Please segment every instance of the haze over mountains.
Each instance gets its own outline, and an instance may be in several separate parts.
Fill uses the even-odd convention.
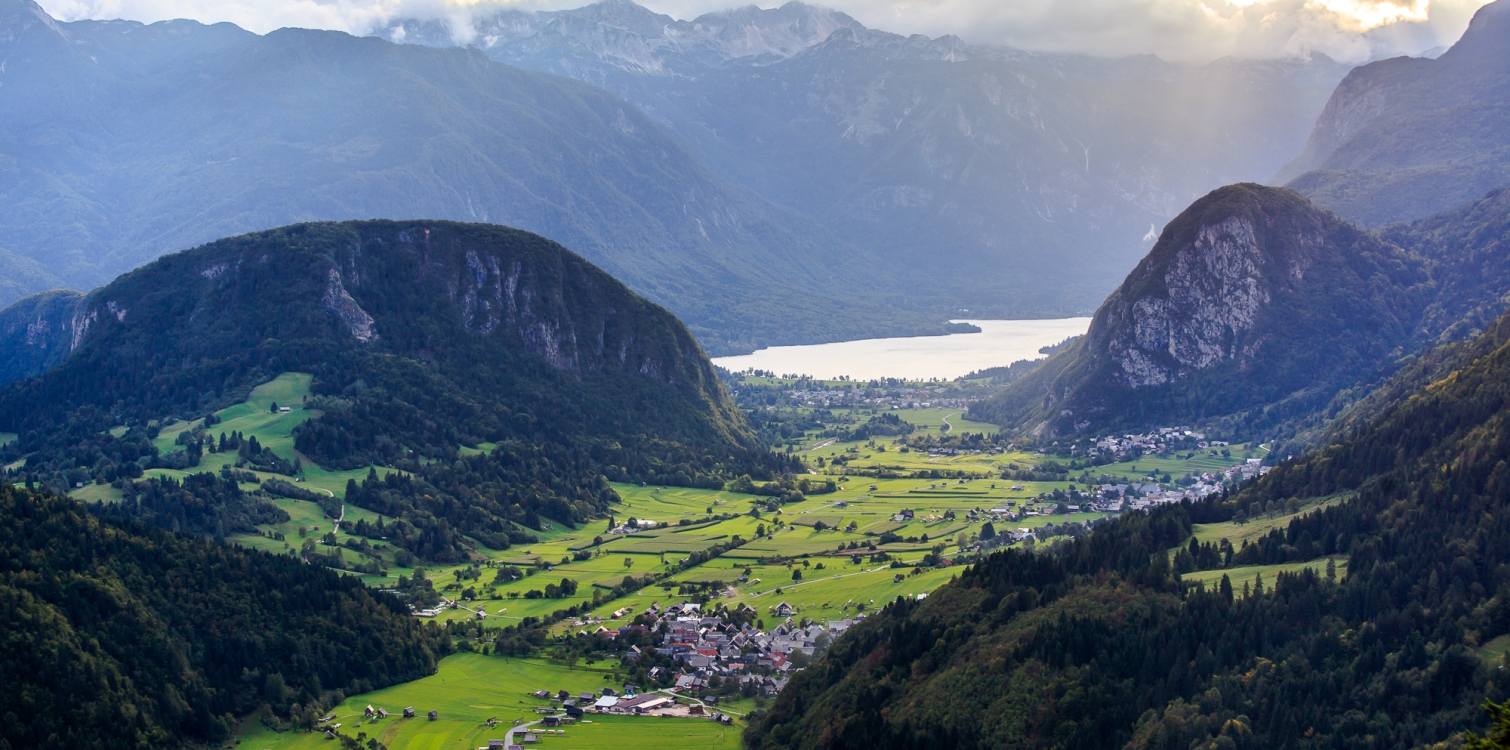
[[[1320,428],[1333,416],[1356,423],[1348,408],[1424,350],[1483,331],[1504,310],[1510,287],[1510,258],[1505,254],[1510,197],[1503,187],[1484,196],[1480,191],[1510,184],[1502,163],[1510,145],[1510,130],[1498,126],[1506,109],[1504,70],[1510,70],[1510,6],[1499,2],[1483,7],[1462,39],[1436,61],[1402,58],[1360,68],[1338,87],[1302,155],[1285,170],[1299,170],[1330,148],[1329,167],[1305,172],[1289,183],[1315,203],[1289,191],[1241,185],[1224,188],[1198,201],[1166,229],[1158,244],[1099,310],[1088,334],[1026,377],[972,409],[978,417],[1043,436],[1192,422],[1246,434],[1272,430],[1288,435]],[[1456,209],[1371,235],[1325,211],[1328,207],[1369,227],[1449,207]],[[1334,168],[1345,158],[1356,158],[1356,168]]]
[[[411,44],[450,45],[461,35],[496,60],[585,80],[618,94],[679,135],[728,179],[813,217],[838,236],[908,269],[907,303],[988,316],[1071,314],[1091,309],[1150,245],[1142,239],[1194,199],[1220,184],[1265,178],[1299,151],[1316,112],[1348,67],[1318,55],[1308,60],[1260,61],[1225,59],[1206,65],[1176,65],[1150,57],[1102,59],[967,45],[957,38],[906,37],[866,28],[844,14],[794,1],[769,11],[748,7],[679,21],[624,0],[610,0],[574,10],[551,12],[508,10],[475,19],[470,29],[453,29],[437,22],[399,21],[380,33]]]
[[[1376,62],[1353,70],[1335,91],[1318,120],[1303,152],[1276,174],[1275,182],[1284,182],[1347,219],[1373,229],[1395,221],[1412,221],[1456,208],[1510,182],[1510,34],[1510,6],[1493,2],[1477,12],[1462,39],[1436,59],[1398,58]]]
[[[0,18],[3,201],[0,216],[0,300],[60,286],[85,291],[153,257],[230,234],[305,220],[418,216],[507,223],[559,240],[684,318],[710,352],[731,353],[763,345],[940,331],[941,320],[966,308],[978,315],[1065,315],[1089,311],[1149,246],[1144,238],[1193,198],[1227,181],[1264,178],[1298,152],[1313,118],[1347,67],[1318,56],[1308,61],[1220,61],[1204,66],[1024,53],[868,30],[841,14],[797,4],[769,11],[739,10],[682,23],[622,1],[555,14],[502,14],[478,30],[483,53],[512,65],[571,75],[610,92],[488,61],[477,51],[397,45],[335,33],[285,29],[260,37],[226,24],[54,21],[29,0],[5,0]],[[388,36],[440,45],[450,38],[434,26],[398,25]]]
[[[30,0],[0,3],[0,112],[4,201],[0,203],[0,247],[9,266],[9,298],[62,285],[86,291],[147,260],[222,236],[304,220],[419,216],[498,222],[542,232],[574,248],[685,317],[715,348],[728,342],[857,335],[897,327],[919,331],[921,319],[878,309],[841,287],[821,296],[831,269],[852,262],[851,275],[872,287],[882,283],[867,270],[885,267],[865,251],[835,240],[813,222],[725,183],[635,108],[592,86],[490,62],[476,51],[403,46],[331,32],[284,30],[260,37],[226,24],[99,22],[55,23]]]

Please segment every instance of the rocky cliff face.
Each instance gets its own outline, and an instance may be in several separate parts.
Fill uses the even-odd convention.
[[[0,384],[31,377],[55,366],[71,353],[84,329],[82,311],[84,295],[70,290],[59,290],[32,295],[0,311]]]
[[[1169,425],[1262,412],[1259,423],[1323,403],[1336,391],[1377,367],[1411,335],[1424,301],[1422,286],[1427,277],[1423,261],[1314,207],[1297,193],[1247,184],[1223,188],[1196,202],[1167,228],[1151,252],[1099,309],[1087,335],[1035,372],[974,409],[977,415],[1049,436],[1130,425]]]

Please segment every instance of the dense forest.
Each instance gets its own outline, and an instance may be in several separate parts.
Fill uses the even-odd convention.
[[[16,479],[59,490],[91,482],[114,483],[134,501],[121,511],[159,526],[219,535],[249,529],[268,509],[208,480],[173,486],[132,481],[148,468],[193,469],[203,451],[236,450],[246,466],[293,476],[299,461],[265,451],[252,439],[191,439],[184,450],[162,456],[152,443],[159,423],[197,418],[243,400],[251,388],[284,371],[311,372],[313,396],[298,406],[321,413],[294,431],[297,451],[331,470],[390,465],[406,474],[351,500],[398,519],[398,544],[427,559],[448,563],[465,557],[473,541],[500,548],[525,539],[543,516],[570,525],[604,513],[615,497],[604,480],[710,487],[743,475],[769,481],[800,467],[796,459],[767,451],[731,400],[701,349],[677,319],[561,247],[534,235],[497,226],[376,221],[301,225],[232,238],[169,256],[123,276],[80,303],[86,326],[73,353],[52,371],[0,389],[0,427],[19,434],[0,453]],[[488,455],[465,457],[461,448],[496,443]]]
[[[1501,344],[1391,409],[1337,445],[1285,463],[1240,493],[1127,515],[1092,534],[1056,543],[1051,553],[1008,551],[991,556],[922,602],[897,601],[843,638],[814,667],[797,675],[766,717],[752,724],[746,736],[749,747],[1412,748],[1484,728],[1483,699],[1505,700],[1510,680],[1474,648],[1510,630],[1510,345]],[[1189,542],[1192,524],[1227,521],[1259,504],[1346,495],[1230,553]],[[1300,572],[1223,578],[1212,587],[1181,583],[1180,571],[1309,560],[1319,564]],[[1327,556],[1348,558],[1345,577],[1322,565]],[[1182,548],[1173,565],[1168,550]]]
[[[0,748],[159,748],[224,740],[240,718],[258,711],[269,723],[309,725],[342,697],[427,675],[452,646],[442,630],[413,620],[398,599],[369,591],[360,581],[290,558],[238,549],[197,537],[159,531],[132,521],[101,521],[73,500],[5,485],[0,491],[0,617],[0,707]]]

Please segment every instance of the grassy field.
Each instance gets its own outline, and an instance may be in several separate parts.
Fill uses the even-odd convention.
[[[531,695],[536,689],[567,690],[574,693],[618,685],[610,670],[580,665],[574,669],[542,660],[506,658],[465,653],[443,659],[436,674],[419,680],[349,698],[334,710],[342,732],[351,736],[362,730],[394,750],[467,750],[486,745],[489,739],[502,739],[505,729],[517,719],[528,722],[538,718],[533,709],[550,704]],[[739,727],[723,727],[705,719],[593,716],[590,721],[567,727],[565,735],[548,736],[538,744],[543,748],[613,748],[658,750],[667,747],[737,747]],[[297,750],[332,747],[322,734],[299,732],[278,733],[252,721],[240,733],[240,747],[255,750]],[[367,704],[396,714],[373,725],[361,721]],[[416,709],[417,718],[404,720],[401,711],[410,705]],[[430,710],[438,711],[439,719],[430,722],[426,717]],[[498,728],[490,728],[484,723],[490,718],[497,719]]]
[[[1272,517],[1265,517],[1240,523],[1230,522],[1215,524],[1195,524],[1192,529],[1194,538],[1199,542],[1215,544],[1225,538],[1236,548],[1240,549],[1245,543],[1251,542],[1276,529],[1284,529],[1296,518],[1341,502],[1351,495],[1342,494],[1313,500],[1305,504],[1295,513],[1279,513]]]
[[[1506,634],[1497,637],[1481,645],[1477,651],[1481,658],[1488,662],[1493,663],[1505,658],[1506,653],[1510,651],[1510,634]]]
[[[1255,583],[1258,576],[1262,576],[1265,588],[1271,592],[1279,572],[1296,573],[1308,568],[1313,570],[1319,575],[1324,575],[1328,557],[1313,561],[1272,565],[1239,567],[1223,570],[1212,570],[1195,572],[1183,575],[1181,579],[1187,583],[1202,583],[1209,589],[1216,587],[1223,575],[1228,575],[1237,596],[1241,597],[1245,583],[1252,587]],[[1347,559],[1344,555],[1333,558],[1336,565],[1336,574],[1339,579],[1344,576],[1347,568]]]
[[[661,525],[629,535],[610,534],[608,518],[571,528],[552,521],[534,534],[538,540],[503,551],[478,546],[482,579],[463,577],[472,564],[427,568],[425,572],[442,595],[456,600],[469,588],[478,596],[466,606],[484,611],[490,624],[508,624],[589,602],[631,575],[676,573],[634,593],[598,604],[591,614],[607,619],[622,609],[621,623],[649,607],[687,601],[695,590],[709,593],[726,606],[751,605],[766,628],[777,625],[776,605],[784,602],[817,621],[851,618],[900,597],[924,596],[960,573],[958,566],[914,570],[913,565],[941,544],[946,555],[956,554],[961,534],[978,534],[983,523],[966,521],[969,510],[1024,509],[1030,515],[997,527],[1026,528],[1098,520],[1100,514],[1040,515],[1037,496],[1079,483],[1000,480],[1003,470],[1031,467],[1052,459],[1027,452],[935,454],[908,449],[894,439],[834,444],[811,432],[805,442],[804,459],[826,466],[810,479],[834,481],[839,489],[772,510],[767,497],[711,490],[612,484],[622,501],[611,510],[619,524],[633,517]],[[603,669],[462,653],[447,659],[434,677],[350,698],[337,711],[350,728],[368,703],[397,713],[410,704],[420,712],[419,720],[391,719],[360,727],[392,748],[472,748],[502,737],[502,730],[485,727],[486,718],[532,720],[537,701],[527,694],[539,688],[579,690],[610,685],[614,677]],[[698,720],[604,717],[543,740],[547,746],[645,748],[738,746],[737,730]],[[254,391],[247,403],[222,412],[215,432],[238,430],[292,458],[292,428],[318,414],[300,408],[309,386],[308,375],[286,374]],[[1263,451],[1239,445],[1229,457],[1186,454],[1094,468],[1089,471],[1141,482],[1152,472],[1176,476],[1226,467]],[[283,533],[285,541],[250,535],[236,541],[279,553],[298,548],[297,527],[329,526],[313,503],[279,500],[292,520],[266,532]],[[995,426],[966,422],[958,409],[892,410],[918,428],[914,435],[939,435],[947,431],[996,432]],[[274,732],[255,724],[241,733],[243,748],[327,747],[316,735]],[[1197,527],[1196,537],[1256,535],[1287,521],[1279,517],[1246,524]],[[306,485],[341,495],[346,479],[366,472],[324,472],[305,460]],[[681,568],[690,554],[732,541],[737,535],[746,543],[694,568]],[[935,471],[955,477],[873,479],[844,473],[862,467],[910,475]],[[576,595],[555,599],[525,597],[565,578],[578,582]],[[1269,566],[1226,571],[1238,586],[1262,571],[1268,581],[1278,572],[1308,565]],[[386,589],[412,570],[390,567],[388,576],[363,576],[367,584]],[[518,580],[498,579],[498,568],[512,565],[528,574]],[[474,619],[476,612],[458,608],[439,615],[440,620]],[[170,447],[175,433],[192,425],[172,425],[158,439]],[[872,544],[902,565],[870,560]],[[556,633],[585,627],[563,620],[553,628]],[[270,408],[274,400],[295,410],[275,415]],[[436,723],[422,719],[431,708],[441,712]],[[485,444],[463,449],[468,454],[492,449]],[[348,521],[366,512],[347,506]],[[879,544],[881,534],[895,534],[897,540]],[[841,456],[849,466],[833,466]]]

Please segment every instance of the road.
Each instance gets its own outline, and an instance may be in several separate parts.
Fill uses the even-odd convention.
[[[504,736],[504,744],[505,750],[509,747],[516,744],[522,745],[522,743],[515,743],[513,737],[516,732],[527,730],[527,728],[540,723],[540,719],[535,721],[515,726],[507,730]]]
[[[682,695],[668,689],[661,689],[653,692],[664,694],[676,699],[684,700],[703,707],[705,711],[709,713],[716,711],[733,716],[743,716],[743,714],[725,710],[715,706],[709,706],[700,700],[689,695]]]

